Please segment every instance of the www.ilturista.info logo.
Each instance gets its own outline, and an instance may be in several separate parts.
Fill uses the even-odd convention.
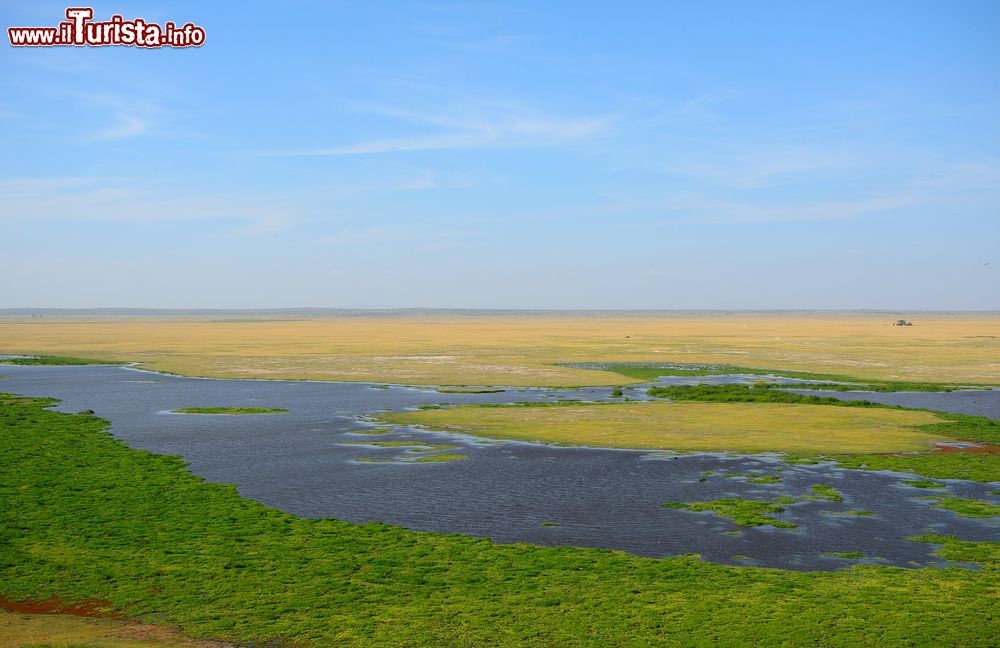
[[[65,10],[66,19],[55,27],[8,27],[10,45],[19,47],[84,46],[133,46],[147,48],[176,47],[198,47],[204,44],[206,36],[204,29],[191,23],[179,27],[173,22],[166,22],[163,26],[140,19],[126,20],[120,15],[114,15],[106,22],[93,22],[94,10],[88,7],[72,7]]]

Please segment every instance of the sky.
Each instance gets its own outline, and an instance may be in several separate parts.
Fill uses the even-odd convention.
[[[200,48],[0,48],[0,307],[274,308],[279,307],[617,309],[857,309],[1000,310],[1000,3],[993,0],[786,2],[437,2],[118,2],[93,3],[97,21],[118,14],[151,22],[192,22],[206,29],[206,43]],[[53,26],[64,19],[65,3],[0,1],[0,24],[8,26]]]

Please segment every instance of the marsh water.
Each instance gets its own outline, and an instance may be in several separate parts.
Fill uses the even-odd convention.
[[[352,522],[379,521],[412,529],[488,537],[495,541],[608,548],[654,557],[697,552],[707,561],[808,570],[834,570],[858,561],[907,567],[945,564],[928,544],[907,540],[907,535],[952,534],[968,540],[1000,540],[1000,529],[995,520],[964,518],[920,498],[941,493],[998,502],[997,485],[946,479],[947,491],[927,491],[904,484],[913,475],[841,469],[828,464],[790,466],[777,457],[710,454],[675,455],[645,451],[561,447],[521,442],[502,442],[396,426],[390,434],[368,435],[370,414],[429,405],[609,399],[610,388],[562,390],[512,389],[486,394],[446,394],[427,388],[332,382],[197,379],[158,374],[119,366],[2,366],[1,392],[60,398],[59,411],[91,410],[112,422],[111,433],[135,448],[184,457],[193,473],[212,481],[236,484],[242,495],[302,517],[333,517]],[[767,500],[780,496],[804,496],[817,483],[836,487],[844,496],[844,502],[801,501],[775,517],[798,525],[796,529],[743,528],[710,512],[697,513],[661,507],[661,503],[703,501],[734,497]],[[1000,418],[1000,391],[903,394],[823,393],[829,395]],[[409,460],[419,455],[405,449],[354,445],[366,441],[411,440],[460,446],[452,451],[469,457],[458,461],[418,463]],[[231,416],[174,414],[179,407],[284,407],[288,414]],[[782,480],[776,484],[754,484],[731,473],[774,474]],[[716,376],[694,379],[735,382],[762,377]],[[861,552],[863,559],[847,559],[830,556],[828,552]],[[625,393],[638,400],[645,391],[637,389]],[[663,379],[673,384],[693,378]]]

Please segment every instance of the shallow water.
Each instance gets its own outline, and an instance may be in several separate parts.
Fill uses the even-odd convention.
[[[853,391],[843,392],[828,390],[802,390],[788,389],[794,393],[837,398],[843,400],[866,400],[887,405],[897,405],[910,408],[920,408],[979,416],[1000,420],[1000,390],[966,390],[950,392],[893,392],[885,393],[879,392]]]
[[[612,548],[647,556],[697,553],[714,562],[813,570],[838,569],[856,562],[823,556],[823,552],[863,552],[866,562],[904,566],[939,564],[931,545],[906,540],[906,536],[930,533],[953,534],[968,540],[1000,540],[997,521],[963,518],[918,498],[935,493],[903,485],[906,475],[837,469],[828,465],[793,466],[769,456],[684,455],[504,442],[400,428],[388,435],[362,436],[368,414],[429,404],[494,403],[564,399],[602,400],[610,394],[608,387],[573,390],[513,389],[493,394],[441,394],[432,389],[392,386],[385,390],[361,383],[195,379],[106,366],[54,367],[2,366],[0,391],[63,399],[57,410],[70,411],[89,409],[112,422],[112,433],[133,447],[183,456],[192,472],[212,481],[238,484],[240,494],[303,517],[332,517],[354,522],[377,520],[409,528],[489,537],[496,541]],[[766,500],[781,495],[807,495],[812,484],[832,484],[845,495],[845,503],[814,501],[791,505],[777,518],[797,523],[798,529],[743,528],[713,514],[662,508],[660,503],[700,501],[731,497]],[[468,459],[444,463],[363,463],[360,458],[396,459],[420,456],[402,449],[341,445],[345,442],[403,439],[458,445]],[[169,413],[178,407],[285,407],[289,414],[244,416],[181,415]],[[948,480],[950,495],[1000,501],[988,492],[998,486]],[[756,485],[704,471],[775,473],[783,478],[779,485]],[[945,395],[914,395],[941,406],[966,408],[973,401],[959,392]],[[1000,414],[1000,392],[977,393],[974,407]],[[835,516],[849,510],[873,511],[874,517]],[[886,398],[910,398],[908,394],[877,394]]]

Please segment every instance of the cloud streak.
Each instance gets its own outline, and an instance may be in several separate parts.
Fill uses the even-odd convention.
[[[140,224],[171,222],[218,222],[232,224],[229,235],[243,237],[265,236],[290,228],[301,220],[286,208],[269,206],[267,198],[244,195],[187,195],[182,198],[161,188],[150,186],[137,179],[105,177],[54,177],[50,178],[14,178],[0,179],[0,202],[5,208],[0,214],[0,223],[30,222],[98,222]]]
[[[378,154],[417,151],[493,148],[524,148],[553,146],[586,139],[609,129],[615,120],[607,116],[561,118],[541,114],[516,105],[496,104],[451,113],[424,112],[383,106],[368,107],[364,111],[413,125],[429,126],[444,131],[403,137],[375,139],[337,146],[296,149],[270,152],[271,156],[310,157]]]

